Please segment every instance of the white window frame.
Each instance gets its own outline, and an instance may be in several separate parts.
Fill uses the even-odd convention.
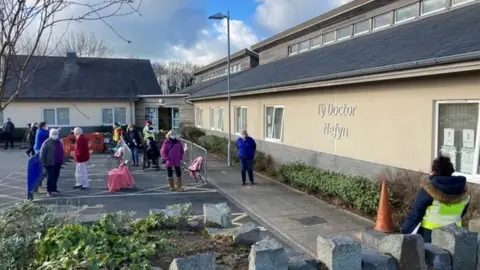
[[[456,0],[452,0],[451,3],[452,7],[455,7],[463,5],[469,3],[476,1],[477,0],[468,0],[458,3],[454,4],[454,1]]]
[[[195,125],[200,128],[203,128],[203,107],[196,107],[195,116]],[[201,117],[200,118],[199,113],[201,113]]]
[[[479,104],[479,117],[477,123],[476,137],[475,144],[475,148],[473,164],[474,164],[472,174],[470,175],[462,173],[456,172],[455,171],[454,175],[466,177],[468,182],[474,183],[476,184],[480,184],[480,170],[477,170],[478,166],[480,151],[480,100],[438,100],[435,104],[435,130],[434,151],[435,149],[434,155],[435,159],[438,155],[439,150],[438,148],[439,140],[438,136],[439,132],[439,124],[438,126],[439,118],[439,110],[440,104],[463,104],[474,103]]]
[[[222,131],[223,133],[224,125],[224,111],[223,107],[219,106],[218,109],[218,114],[217,125],[217,129],[218,131]],[[219,116],[221,115],[221,117]],[[221,114],[220,113],[221,111]]]
[[[105,108],[101,108],[100,112],[101,116],[100,115],[101,122],[101,126],[111,126],[115,123],[118,122],[115,118],[115,109],[125,109],[125,120],[128,121],[127,112],[127,108],[123,107],[103,107]],[[113,122],[114,123],[105,123],[103,117],[103,110],[112,110]],[[128,123],[124,123],[120,122],[122,125],[126,125]]]
[[[326,33],[322,35],[322,39],[323,45],[326,45],[335,43],[335,42],[337,38],[337,34],[335,30],[333,31],[331,31]],[[330,34],[333,33],[334,37],[332,41],[326,42],[325,41],[325,36],[329,34]]]
[[[357,36],[368,33],[371,31],[372,27],[372,19],[368,18],[370,19],[363,20],[358,22],[353,25],[353,35],[356,36]],[[356,25],[361,24],[359,23],[363,23],[366,22],[368,23],[368,29],[364,31],[356,33]]]
[[[442,8],[435,10],[424,13],[423,10],[423,3],[426,1],[430,1],[428,0],[422,0],[420,3],[420,16],[424,16],[439,12],[447,9],[448,1],[444,0],[441,0],[445,2],[445,4]]]
[[[294,43],[296,44],[293,44],[289,46],[288,47],[288,55],[295,55],[299,53],[299,43]],[[290,49],[294,47],[292,46],[297,46],[297,50],[295,51],[294,51]]]
[[[310,48],[310,40],[305,40],[298,43],[298,49],[299,53],[302,53],[308,51]],[[302,43],[306,43],[307,44],[307,48],[303,49],[302,51],[301,46]]]
[[[71,119],[70,108],[68,107],[60,107],[56,108],[44,107],[46,108],[41,108],[41,114],[42,121],[46,121],[44,118],[44,111],[47,110],[54,110],[55,112],[55,124],[47,122],[47,125],[57,127],[66,127],[71,126]],[[69,114],[68,123],[67,125],[58,125],[57,123],[58,121],[57,116],[57,109],[68,109]]]
[[[210,116],[209,114],[210,122],[210,129],[213,130],[215,129],[215,107],[211,106],[210,109]]]
[[[284,114],[285,110],[283,105],[266,105],[264,108],[264,137],[266,141],[279,143],[283,142],[283,138],[284,120]],[[273,138],[269,138],[267,135],[267,125],[268,123],[266,122],[267,114],[267,108],[273,108],[273,116],[272,123],[274,127],[274,125],[275,109],[280,108],[282,108],[282,120],[280,134],[280,139]]]
[[[337,30],[337,33],[338,41],[349,39],[353,37],[354,29],[354,25],[350,25],[342,27],[341,28]],[[345,28],[350,28],[350,35],[345,37],[340,38],[340,31],[344,29],[347,29]]]
[[[314,37],[310,39],[310,48],[312,49],[321,47],[323,44],[323,36],[321,35]],[[313,45],[313,40],[318,38],[320,40],[320,44],[316,45]]]
[[[372,31],[376,31],[387,28],[391,26],[392,26],[393,21],[392,20],[394,16],[393,12],[391,11],[384,13],[376,16],[372,18]],[[390,15],[390,22],[386,25],[381,26],[379,27],[375,27],[375,18],[383,16],[385,16],[386,15]]]
[[[420,10],[419,2],[416,3],[404,6],[395,10],[394,11],[394,24],[398,24],[414,20],[417,18],[418,18]],[[415,13],[414,17],[409,17],[409,18],[397,21],[397,12],[403,9],[405,9],[411,7],[411,6],[415,6],[416,8],[416,15]]]
[[[234,107],[235,127],[235,133],[236,135],[240,135],[242,131],[242,129],[239,129],[237,119],[237,108],[240,108],[240,112],[244,109],[246,109],[247,113],[247,117],[246,121],[247,125],[245,125],[245,129],[247,129],[248,125],[248,107],[246,106],[236,106]],[[243,122],[245,122],[244,120]]]

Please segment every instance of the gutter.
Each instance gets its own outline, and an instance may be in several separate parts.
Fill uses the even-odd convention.
[[[256,90],[266,90],[272,88],[281,87],[325,81],[340,79],[384,73],[414,69],[430,67],[442,65],[475,60],[480,60],[480,51],[473,52],[449,56],[428,59],[424,60],[408,62],[384,66],[350,71],[301,79],[278,83],[255,86],[231,91],[235,94]],[[223,94],[218,94],[201,96],[188,98],[190,100],[192,100],[225,96],[227,94],[221,93]]]
[[[190,95],[186,94],[170,94],[166,95],[162,94],[157,94],[159,95],[137,95],[137,97],[142,98],[147,98],[164,97],[186,97]]]

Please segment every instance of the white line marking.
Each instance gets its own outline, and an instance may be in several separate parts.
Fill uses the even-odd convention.
[[[7,195],[1,195],[0,193],[0,197],[7,198],[15,200],[19,200],[20,198]]]
[[[19,202],[24,201],[24,199],[17,199],[15,200],[3,203],[0,204],[0,206],[1,206],[12,204]],[[4,207],[0,207],[2,208]]]
[[[112,195],[87,195],[83,196],[65,197],[51,197],[38,199],[34,199],[34,201],[39,201],[58,200],[71,200],[76,199],[97,198],[110,198],[123,197],[144,196],[168,195],[179,195],[188,194],[209,193],[213,193],[217,191],[208,191],[190,192],[186,191],[188,192],[175,192],[169,193],[171,192],[153,193],[136,193]]]
[[[13,189],[26,190],[26,187],[22,187],[22,188],[16,186],[12,186],[3,184],[0,184],[1,187],[5,187],[7,189]]]
[[[232,223],[235,222],[236,222],[244,218],[248,217],[249,216],[245,213],[243,214],[238,216],[233,219],[232,218]]]
[[[0,183],[2,183],[14,174],[19,171],[26,168],[28,164],[26,165],[25,165],[18,169],[10,173],[6,176],[4,178],[0,179]]]

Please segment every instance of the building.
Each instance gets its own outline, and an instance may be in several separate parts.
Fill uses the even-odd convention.
[[[468,176],[469,181],[480,183],[479,157],[480,47],[480,1],[456,0],[356,0],[251,46],[251,50],[258,54],[259,65],[231,76],[232,116],[232,129],[236,135],[245,129],[256,139],[259,149],[270,154],[279,162],[301,161],[311,165],[348,174],[374,176],[390,167],[429,172],[432,159],[441,151],[451,156],[458,173]],[[195,124],[211,134],[227,136],[227,89],[225,76],[194,84],[187,100],[195,105]]]
[[[68,52],[66,57],[32,57],[25,71],[25,85],[11,104],[0,115],[0,126],[7,117],[11,117],[17,127],[24,127],[27,123],[45,121],[51,126],[67,128],[61,130],[69,131],[71,127],[80,126],[88,131],[97,130],[102,126],[110,128],[115,121],[124,124],[136,123],[142,128],[146,120],[152,120],[157,124],[162,124],[161,128],[172,128],[179,123],[179,110],[185,102],[186,95],[161,95],[161,90],[149,60],[98,58],[85,58],[77,57],[75,52]],[[18,82],[13,75],[7,84],[7,98],[12,94]],[[18,62],[23,64],[26,60],[21,56],[16,56],[20,58]]]

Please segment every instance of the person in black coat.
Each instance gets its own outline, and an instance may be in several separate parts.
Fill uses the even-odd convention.
[[[26,135],[26,142],[30,143],[29,144],[29,147],[27,151],[26,150],[26,154],[29,158],[30,157],[36,154],[35,153],[34,149],[36,133],[38,129],[38,124],[37,122],[33,122],[30,127]]]
[[[14,147],[14,140],[13,135],[15,130],[15,126],[9,117],[8,119],[7,117],[7,121],[4,123],[3,128],[5,143],[5,148],[3,148],[7,151],[9,143],[12,150]]]
[[[139,131],[136,128],[134,124],[130,124],[127,128],[127,132],[125,137],[128,147],[132,150],[133,166],[137,167],[138,165],[139,167],[139,161],[138,148],[140,147],[142,142],[141,139]]]
[[[418,193],[410,214],[404,223],[401,230],[402,234],[413,234],[418,227],[416,234],[422,235],[425,243],[431,243],[432,229],[434,229],[455,223],[461,227],[461,218],[466,214],[471,197],[467,194],[468,188],[465,176],[451,176],[455,171],[452,163],[449,157],[441,155],[434,160],[432,166],[432,173],[428,180],[423,183],[422,187]],[[449,216],[441,212],[450,212]],[[449,209],[446,211],[439,211],[442,209]]]

